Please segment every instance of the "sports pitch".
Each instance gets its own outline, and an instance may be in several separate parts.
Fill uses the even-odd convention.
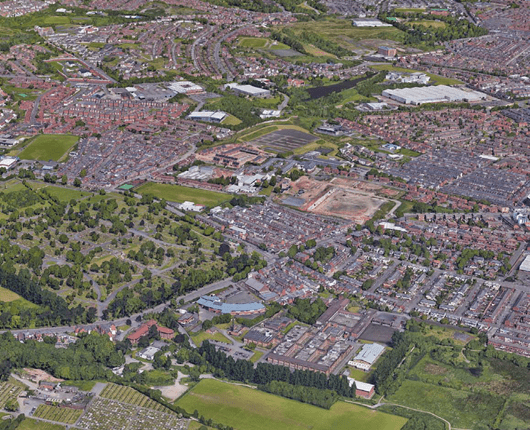
[[[249,388],[230,384],[214,380],[202,380],[199,384],[178,400],[177,405],[192,413],[195,409],[202,415],[211,418],[215,421],[232,427],[237,430],[330,430],[351,430],[396,430],[401,429],[407,420],[404,418],[387,414],[344,402],[338,402],[329,410],[273,395]]]
[[[47,135],[40,135],[33,140],[19,155],[19,159],[26,159],[46,161],[52,160],[55,161],[59,161],[65,154],[69,150],[70,150],[79,139],[77,136],[67,135],[57,135],[49,134]]]
[[[213,207],[231,199],[232,195],[207,190],[192,188],[170,184],[146,183],[137,189],[137,192],[141,194],[150,194],[158,198],[163,198],[169,201],[181,203],[185,201],[191,201],[195,203]]]
[[[270,133],[251,141],[251,144],[263,147],[265,150],[269,150],[281,153],[284,152],[293,151],[298,148],[308,144],[318,139],[318,138],[309,134],[297,130],[287,129],[281,129]]]

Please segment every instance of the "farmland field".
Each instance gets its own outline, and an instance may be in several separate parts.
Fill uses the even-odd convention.
[[[77,136],[65,135],[41,135],[34,139],[18,156],[22,159],[26,159],[46,161],[50,160],[59,161],[65,154],[79,139]]]
[[[62,408],[60,407],[43,404],[38,406],[38,407],[34,414],[35,417],[67,424],[74,424],[79,418],[83,412],[82,410],[79,410],[67,408]]]
[[[329,410],[323,409],[248,388],[229,384],[214,380],[202,380],[198,385],[178,400],[177,405],[192,413],[196,408],[200,414],[211,418],[215,421],[231,426],[238,430],[292,430],[301,429],[324,430],[338,430],[355,428],[355,430],[398,430],[406,423],[406,418],[390,415],[343,402],[338,402]]]
[[[200,204],[208,206],[215,206],[231,199],[230,195],[207,190],[197,189],[176,185],[151,183],[150,183],[140,186],[137,191],[141,194],[150,194],[158,198],[162,198],[171,201],[181,203],[185,201],[191,201],[197,204]]]

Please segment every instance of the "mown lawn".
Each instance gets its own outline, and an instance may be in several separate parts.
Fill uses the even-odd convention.
[[[242,38],[241,38],[239,42],[239,46],[243,47],[252,48],[263,48],[267,45],[268,41],[269,40],[265,38],[246,37]]]
[[[22,159],[26,159],[46,161],[52,160],[55,161],[59,161],[65,154],[80,139],[76,136],[66,135],[53,135],[41,135],[35,138],[18,156]]]
[[[212,334],[204,332],[200,332],[200,333],[196,335],[192,335],[191,337],[194,343],[198,346],[200,346],[204,340],[215,340],[224,343],[231,344],[230,340],[221,333],[219,332]]]
[[[169,201],[177,202],[181,203],[185,201],[191,201],[196,204],[200,204],[212,207],[231,199],[230,195],[207,190],[197,189],[176,185],[152,183],[147,183],[138,188],[137,192],[141,194],[150,194],[158,198],[165,199]]]
[[[58,424],[54,424],[43,421],[27,418],[22,421],[22,422],[17,428],[17,430],[63,430],[66,428]]]
[[[295,430],[300,429],[323,430],[396,430],[401,429],[407,420],[404,418],[383,413],[343,402],[338,402],[329,410],[320,408],[248,388],[229,384],[214,380],[202,380],[199,384],[177,401],[177,405],[192,413],[196,408],[199,413],[216,421],[233,427],[237,430]]]
[[[46,189],[52,196],[57,197],[61,201],[68,202],[72,199],[79,199],[83,197],[91,196],[93,193],[83,192],[79,190],[52,186],[47,186]]]

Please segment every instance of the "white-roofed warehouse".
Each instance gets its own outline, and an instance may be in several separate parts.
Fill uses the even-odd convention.
[[[477,91],[465,90],[460,89],[443,85],[437,86],[420,87],[397,89],[388,89],[383,91],[382,95],[402,103],[407,104],[419,105],[427,103],[454,102],[459,102],[463,101],[472,102],[477,102],[486,99],[486,95]]]
[[[189,114],[187,118],[192,120],[209,122],[216,123],[221,123],[229,115],[224,112],[220,111],[215,112],[211,111],[203,111],[201,112],[193,112]]]
[[[352,366],[363,370],[368,371],[371,367],[385,350],[384,346],[376,343],[364,345],[360,352],[351,360],[347,363]]]

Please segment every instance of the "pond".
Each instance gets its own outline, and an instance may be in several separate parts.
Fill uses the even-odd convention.
[[[310,96],[309,99],[317,99],[328,96],[334,92],[338,92],[355,87],[358,83],[374,76],[373,74],[369,74],[371,75],[361,77],[356,79],[352,79],[343,81],[336,84],[329,85],[306,89]]]

